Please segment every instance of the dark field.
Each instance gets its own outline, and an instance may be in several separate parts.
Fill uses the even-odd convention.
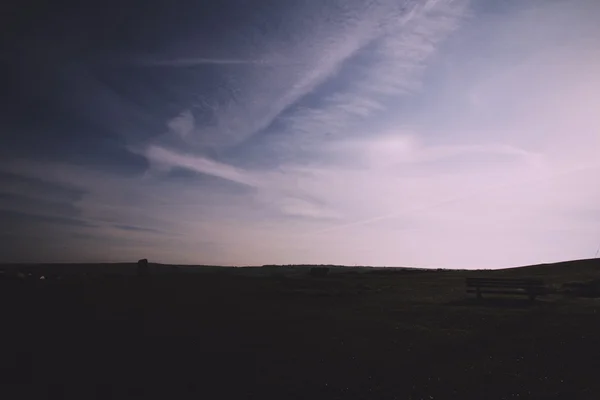
[[[337,269],[325,278],[310,278],[307,269],[266,268],[253,270],[215,268],[196,273],[185,272],[154,274],[146,278],[122,275],[76,276],[44,281],[3,280],[0,284],[2,320],[2,398],[95,398],[378,399],[600,399],[600,299],[571,297],[560,292],[561,284],[572,281],[583,281],[600,277],[600,262],[595,260],[494,271],[383,271],[359,269]],[[558,292],[529,303],[525,297],[497,297],[478,302],[465,294],[464,278],[468,276],[539,277]]]

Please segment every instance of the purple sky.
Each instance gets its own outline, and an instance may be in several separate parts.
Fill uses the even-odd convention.
[[[600,243],[600,4],[591,0],[558,1],[518,0],[330,1],[315,2],[228,1],[193,3],[177,9],[168,2],[126,10],[115,4],[98,13],[82,7],[65,14],[48,9],[40,11],[33,23],[15,22],[3,63],[11,84],[4,97],[11,102],[0,115],[2,158],[0,165],[1,262],[129,261],[144,257],[163,263],[246,265],[297,263],[465,268],[492,268],[593,257]]]

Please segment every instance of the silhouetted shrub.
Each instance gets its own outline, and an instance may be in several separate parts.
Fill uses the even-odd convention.
[[[399,274],[397,275],[411,274],[420,273],[433,272],[437,272],[434,270],[430,270],[411,268],[386,268],[384,269],[376,269],[366,272],[367,274],[376,275],[394,275]]]

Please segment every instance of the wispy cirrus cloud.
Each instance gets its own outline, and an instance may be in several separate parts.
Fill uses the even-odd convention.
[[[311,26],[300,36],[291,33],[291,40],[284,43],[275,38],[253,50],[261,55],[257,60],[248,63],[270,68],[235,72],[246,79],[233,79],[229,88],[233,94],[210,107],[214,122],[208,126],[198,124],[187,142],[199,147],[217,147],[237,144],[269,127],[287,110],[298,104],[300,110],[283,118],[288,124],[293,121],[318,122],[319,118],[326,118],[330,124],[351,114],[362,115],[383,107],[374,98],[362,95],[370,91],[380,95],[394,93],[415,84],[414,70],[435,44],[455,23],[460,13],[454,5],[458,0],[448,2],[451,6],[429,0],[424,2],[407,1],[399,3],[394,1],[358,2],[338,10],[330,6],[307,8],[294,17],[301,22],[293,24],[291,30],[306,26]],[[316,110],[305,107],[299,102],[308,95],[312,95],[322,84],[335,77],[347,62],[351,62],[365,50],[372,51],[371,47],[375,47],[377,60],[371,60],[361,75],[366,74],[366,86],[353,88],[348,92],[326,94],[325,101],[331,104]],[[431,22],[431,32],[424,31],[421,25],[429,21],[436,12],[444,14],[437,22]],[[187,59],[174,58],[157,61],[160,65],[185,64]],[[384,64],[394,61],[393,71],[384,71]],[[231,65],[246,64],[245,60],[233,59]],[[213,59],[200,59],[198,65]],[[191,108],[182,110],[182,115],[190,112]],[[227,64],[226,60],[214,59],[215,63],[222,61]],[[192,57],[189,65],[195,64]]]
[[[148,67],[185,67],[207,65],[272,65],[276,64],[275,62],[266,60],[236,59],[230,58],[232,59],[206,58],[173,58],[171,59],[142,59],[134,61],[134,65]]]
[[[151,146],[146,149],[144,155],[153,163],[158,164],[163,168],[171,168],[175,167],[182,168],[217,177],[252,187],[256,187],[261,185],[260,181],[254,178],[247,173],[230,165],[217,162],[204,157],[185,155],[157,146]]]
[[[394,23],[389,23],[379,36],[370,43],[367,49],[369,56],[367,60],[358,65],[353,72],[356,76],[344,82],[344,89],[325,95],[318,107],[301,107],[284,118],[285,128],[301,136],[301,140],[326,134],[346,134],[353,129],[353,125],[373,115],[390,109],[390,100],[417,91],[420,85],[421,73],[426,66],[427,59],[435,53],[437,47],[451,32],[457,28],[466,11],[467,1],[429,1],[417,6]]]
[[[81,156],[78,163],[37,158],[3,161],[2,170],[24,178],[0,193],[0,208],[13,214],[13,225],[21,236],[44,244],[43,254],[61,257],[66,242],[73,248],[72,257],[137,259],[145,256],[159,261],[234,264],[293,263],[297,262],[458,267],[497,267],[590,256],[597,250],[600,195],[597,179],[600,142],[598,112],[600,81],[598,3],[591,0],[568,2],[488,2],[484,0],[378,1],[352,0],[343,2],[270,3],[261,10],[247,5],[218,36],[191,35],[187,41],[160,33],[166,40],[126,53],[130,59],[157,49],[146,65],[94,65],[85,76],[107,90],[91,91],[89,85],[75,91],[77,104],[61,109],[61,115],[74,115],[70,126],[84,137],[94,125],[79,126],[76,121],[91,116],[104,127],[112,126],[137,169],[102,168],[94,163],[101,149]],[[206,30],[194,14],[179,32]],[[25,218],[43,207],[45,218]]]

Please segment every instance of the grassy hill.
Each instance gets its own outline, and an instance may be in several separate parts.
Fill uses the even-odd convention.
[[[598,300],[551,295],[532,303],[518,299],[491,299],[480,303],[464,294],[465,276],[538,276],[555,285],[572,281],[600,278],[599,260],[583,260],[492,271],[395,270],[340,268],[325,278],[311,278],[305,266],[223,269],[214,267],[156,274],[145,279],[111,273],[56,281],[0,281],[3,324],[2,391],[15,391],[38,398],[76,398],[97,396],[115,398],[186,398],[437,399],[595,399],[600,391],[600,383],[595,374],[600,365]]]
[[[598,278],[600,277],[600,258],[586,259],[569,261],[547,264],[542,264],[498,270],[498,274],[504,274],[514,276],[535,276],[543,278],[548,281],[561,282],[576,280],[584,280]]]

